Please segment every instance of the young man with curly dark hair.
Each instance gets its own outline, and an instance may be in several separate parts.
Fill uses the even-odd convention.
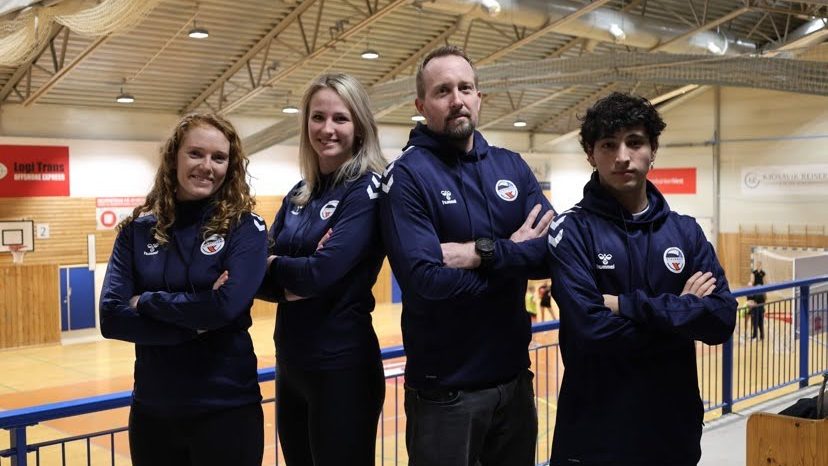
[[[693,466],[699,461],[703,411],[696,371],[696,340],[713,345],[727,341],[735,326],[736,304],[714,251],[694,218],[672,212],[663,196],[647,178],[659,146],[658,139],[666,125],[648,100],[628,94],[614,93],[596,102],[582,119],[581,144],[594,171],[584,190],[584,198],[572,209],[559,215],[550,227],[548,241],[552,257],[553,295],[561,310],[560,341],[565,368],[559,400],[550,465]]]

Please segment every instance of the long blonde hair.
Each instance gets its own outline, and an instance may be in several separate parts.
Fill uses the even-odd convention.
[[[352,156],[334,172],[333,185],[359,178],[367,171],[381,172],[386,164],[380,148],[377,126],[370,108],[369,98],[364,88],[357,79],[347,74],[324,74],[316,78],[306,90],[302,99],[302,114],[299,153],[300,170],[304,183],[294,196],[292,203],[302,206],[308,203],[321,177],[318,156],[311,145],[308,130],[309,107],[312,97],[321,89],[331,89],[341,98],[348,108],[353,118],[355,135]]]
[[[202,232],[204,239],[214,234],[225,235],[244,213],[252,212],[256,202],[250,194],[250,188],[247,181],[247,167],[250,161],[243,150],[240,138],[231,123],[218,115],[202,113],[193,113],[183,117],[176,126],[172,134],[160,150],[161,162],[156,173],[154,183],[143,204],[134,209],[132,215],[121,223],[120,228],[143,214],[151,213],[156,216],[157,221],[153,231],[154,238],[161,245],[168,243],[170,238],[168,232],[175,220],[175,211],[176,191],[178,187],[177,172],[177,155],[184,137],[191,128],[210,125],[222,132],[230,144],[227,172],[224,180],[217,192],[212,195],[211,200],[214,210],[211,218],[204,226]]]

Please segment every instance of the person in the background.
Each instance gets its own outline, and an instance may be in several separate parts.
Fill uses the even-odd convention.
[[[547,311],[552,320],[557,320],[557,317],[554,313],[552,309],[551,298],[551,284],[548,282],[544,282],[538,289],[539,299],[539,303],[541,319],[543,321],[547,320],[546,316]]]
[[[381,153],[376,125],[371,112],[367,93],[357,79],[345,74],[327,74],[314,80],[303,96],[299,158],[303,179],[286,195],[270,232],[273,244],[263,290],[279,302],[275,335],[278,368],[277,397],[278,432],[287,465],[353,465],[358,466],[374,464],[376,431],[385,391],[384,375],[379,346],[370,318],[376,302],[371,292],[384,257],[377,221],[380,187],[379,174],[386,162]]]
[[[757,293],[747,297],[747,301],[752,329],[751,339],[756,339],[758,334],[760,340],[764,340],[764,318],[766,297],[766,293]],[[757,260],[755,269],[751,271],[751,276],[748,283],[748,287],[764,285],[766,273],[762,268],[762,262]]]
[[[727,341],[734,330],[737,306],[713,249],[694,218],[672,212],[662,194],[645,178],[655,159],[659,135],[666,125],[648,100],[628,94],[614,93],[595,102],[581,122],[581,143],[594,172],[584,188],[584,198],[572,209],[561,213],[549,229],[553,295],[560,309],[560,342],[565,369],[560,392],[550,465],[695,466],[700,458],[703,407],[698,386],[695,339],[713,345]]]
[[[532,322],[536,322],[538,317],[538,303],[537,299],[535,295],[535,287],[529,284],[524,298],[526,310],[529,314]]]
[[[105,276],[100,303],[102,336],[135,343],[136,358],[133,399],[129,419],[129,441],[133,466],[183,465],[227,465],[260,466],[263,453],[263,416],[257,374],[257,362],[248,328],[252,325],[250,311],[257,288],[265,272],[267,244],[265,221],[252,212],[255,205],[247,181],[247,159],[235,129],[221,117],[207,114],[194,114],[183,117],[162,149],[162,158],[153,186],[146,199],[120,227]]]
[[[428,54],[418,68],[416,108],[427,120],[412,130],[405,152],[384,172],[381,223],[391,265],[402,291],[402,330],[407,359],[405,377],[406,442],[411,466],[534,465],[537,423],[528,350],[531,335],[530,320],[523,303],[528,279],[546,277],[545,230],[555,213],[529,167],[517,153],[490,145],[476,129],[482,99],[476,72],[465,52],[454,46],[443,46]]]

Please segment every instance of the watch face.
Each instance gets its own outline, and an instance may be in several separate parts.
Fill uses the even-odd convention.
[[[488,238],[478,238],[475,243],[475,247],[479,253],[486,253],[486,254],[494,252],[494,241]]]

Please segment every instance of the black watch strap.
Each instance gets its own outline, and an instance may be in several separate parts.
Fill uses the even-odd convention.
[[[494,241],[489,238],[479,238],[475,240],[475,251],[481,259],[480,268],[486,268],[494,261],[495,246]]]

